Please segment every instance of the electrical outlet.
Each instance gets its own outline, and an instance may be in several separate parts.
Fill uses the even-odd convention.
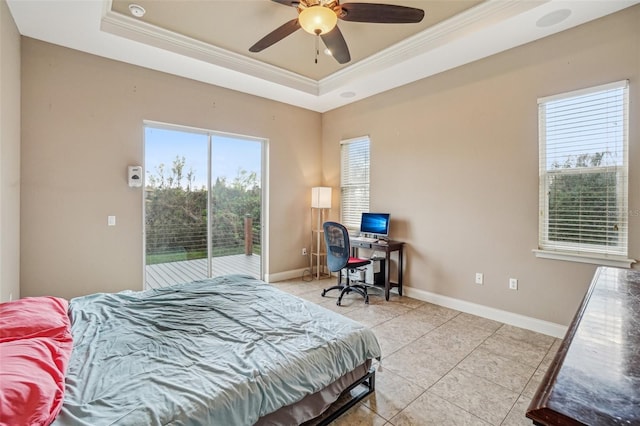
[[[509,281],[509,288],[513,290],[517,290],[518,288],[518,280],[514,278],[510,278]]]
[[[304,256],[308,255],[307,254],[307,249],[305,246],[303,249],[302,247],[301,254]]]
[[[475,276],[475,283],[481,285],[483,284],[483,273],[476,273]]]

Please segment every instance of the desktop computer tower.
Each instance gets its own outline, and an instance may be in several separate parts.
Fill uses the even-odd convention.
[[[384,286],[385,280],[385,258],[372,258],[371,263],[365,266],[365,283],[371,285],[379,285]]]
[[[384,286],[385,280],[385,258],[372,258],[371,263],[360,268],[349,270],[349,278],[354,281],[359,281],[369,285],[377,285]],[[346,270],[343,270],[343,277],[346,277]]]

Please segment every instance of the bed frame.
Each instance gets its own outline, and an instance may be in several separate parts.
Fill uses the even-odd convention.
[[[317,426],[325,426],[331,423],[367,396],[375,391],[375,370],[373,367],[368,370],[367,374],[359,379],[342,392],[341,397],[345,395],[358,386],[362,384],[365,388],[360,392],[354,396],[351,397],[347,402],[340,406],[333,412],[319,422]]]
[[[325,426],[331,423],[369,395],[375,391],[375,368],[371,366],[371,359],[359,366],[351,372],[346,374],[325,388],[304,398],[296,403],[281,408],[259,419],[255,426],[278,424],[300,424],[306,426]],[[358,387],[362,388],[358,393],[351,392]]]

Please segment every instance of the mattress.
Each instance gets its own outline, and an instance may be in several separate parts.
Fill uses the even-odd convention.
[[[380,357],[380,348],[374,334],[362,325],[317,305],[283,292],[268,284],[247,276],[233,275],[141,292],[102,293],[71,299],[69,309],[74,345],[66,376],[66,393],[62,409],[53,425],[102,425],[110,424],[252,425],[265,416],[321,390],[368,360]]]

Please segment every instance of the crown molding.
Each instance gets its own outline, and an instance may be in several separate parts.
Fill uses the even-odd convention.
[[[192,58],[278,84],[309,94],[318,96],[319,92],[319,86],[317,81],[301,75],[227,50],[159,27],[113,11],[111,9],[112,0],[106,0],[105,6],[100,24],[100,29],[105,32]]]
[[[489,0],[476,6],[410,37],[352,65],[336,72],[324,78],[319,81],[319,94],[322,95],[338,89],[350,82],[365,75],[374,73],[384,69],[390,68],[461,38],[501,21],[520,14],[536,7],[549,1],[545,0],[530,1],[524,2],[520,0]]]

